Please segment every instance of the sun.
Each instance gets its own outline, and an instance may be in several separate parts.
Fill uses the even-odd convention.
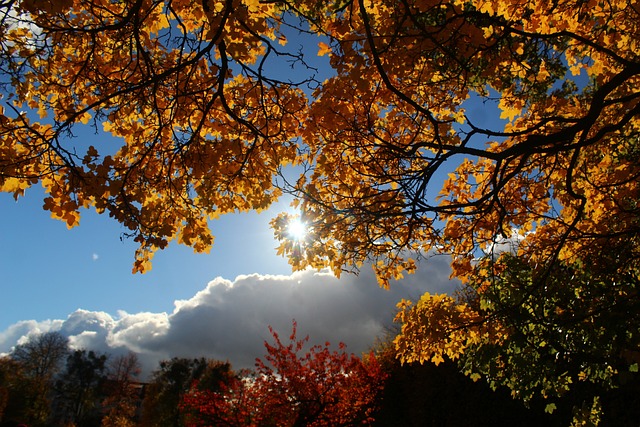
[[[307,226],[305,223],[298,219],[294,219],[289,222],[287,229],[287,233],[291,239],[296,241],[300,241],[304,240],[306,236],[308,231]]]

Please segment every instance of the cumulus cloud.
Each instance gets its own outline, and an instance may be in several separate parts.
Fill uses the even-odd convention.
[[[11,325],[5,330],[0,332],[0,355],[9,352],[14,345],[23,343],[28,341],[29,337],[53,330],[59,330],[63,324],[63,320],[47,320],[39,322],[34,320],[23,320]]]
[[[113,315],[103,312],[76,310],[65,320],[19,322],[0,333],[0,352],[7,352],[16,344],[25,340],[32,334],[56,330],[69,337],[72,348],[86,348],[116,355],[132,350],[138,354],[146,372],[154,368],[160,360],[172,357],[206,357],[229,361],[237,368],[253,366],[255,358],[264,354],[263,342],[269,339],[268,324],[285,336],[290,331],[293,318],[297,321],[300,335],[309,335],[312,342],[345,342],[349,351],[357,353],[367,350],[392,322],[396,303],[403,298],[415,299],[425,292],[449,292],[456,286],[449,281],[448,258],[435,257],[428,260],[418,273],[392,285],[390,290],[380,289],[369,269],[363,269],[360,275],[344,275],[339,279],[327,272],[306,271],[279,276],[253,274],[240,276],[232,281],[218,277],[189,299],[176,301],[173,313],[128,313],[121,311]]]

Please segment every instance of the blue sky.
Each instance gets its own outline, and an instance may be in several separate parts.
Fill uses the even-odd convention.
[[[0,303],[0,330],[19,320],[26,318],[56,318],[64,316],[77,308],[114,312],[118,309],[132,311],[141,310],[171,310],[174,298],[187,298],[217,276],[233,279],[238,275],[250,273],[271,274],[289,274],[290,269],[285,259],[276,256],[274,249],[276,243],[267,224],[274,213],[287,208],[287,203],[281,203],[269,212],[240,214],[224,217],[212,223],[217,242],[209,254],[195,254],[192,249],[174,243],[154,257],[153,270],[144,274],[132,274],[133,253],[137,245],[132,241],[121,236],[125,229],[106,215],[100,215],[88,210],[83,212],[80,226],[69,230],[64,223],[50,218],[50,214],[42,209],[43,191],[36,185],[16,202],[9,194],[0,194],[0,268],[2,272],[3,297]]]

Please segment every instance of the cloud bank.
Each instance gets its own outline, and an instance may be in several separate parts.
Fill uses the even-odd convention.
[[[339,279],[327,272],[306,271],[279,276],[253,274],[239,276],[233,281],[218,277],[189,299],[175,301],[173,313],[128,313],[121,311],[115,314],[78,309],[63,320],[21,320],[0,333],[0,353],[9,352],[13,346],[27,340],[30,335],[55,330],[69,337],[71,348],[85,348],[116,355],[132,351],[138,354],[146,374],[155,368],[160,360],[176,357],[205,357],[230,361],[235,368],[253,367],[256,358],[264,354],[264,341],[270,339],[268,324],[285,336],[290,332],[293,318],[298,322],[299,336],[309,335],[311,343],[347,343],[347,350],[357,354],[367,350],[392,322],[396,304],[401,298],[416,299],[425,292],[450,292],[456,286],[449,281],[448,257],[434,257],[423,263],[418,273],[393,284],[390,290],[379,289],[372,273],[367,267],[358,275],[344,275]]]

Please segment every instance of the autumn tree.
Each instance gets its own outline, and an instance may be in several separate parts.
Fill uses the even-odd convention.
[[[108,363],[108,372],[104,387],[105,397],[102,403],[102,407],[106,414],[102,420],[101,425],[105,427],[133,427],[136,423],[136,413],[138,402],[141,400],[139,388],[137,386],[138,377],[141,371],[139,361],[135,353],[130,352],[124,355],[111,359]]]
[[[329,5],[332,14],[312,3],[296,2],[297,10],[330,38],[319,52],[328,55],[337,74],[316,90],[303,133],[313,170],[297,182],[302,218],[310,224],[310,239],[302,244],[286,239],[286,215],[273,223],[294,268],[329,266],[337,273],[344,269],[357,270],[366,260],[372,260],[381,285],[416,269],[416,259],[435,252],[451,253],[453,275],[477,293],[478,308],[447,295],[425,295],[414,309],[403,305],[404,332],[397,348],[406,360],[442,362],[445,357],[463,357],[470,364],[494,361],[480,371],[492,381],[511,385],[516,396],[524,398],[532,388],[546,396],[566,393],[578,380],[604,384],[616,373],[636,368],[630,359],[620,360],[620,354],[637,351],[638,318],[628,312],[637,306],[638,229],[638,130],[640,106],[638,44],[640,10],[636,2],[605,3],[576,1],[522,3],[506,1],[369,2],[360,0]],[[562,296],[564,306],[572,296],[579,313],[570,328],[547,319],[549,303]],[[505,238],[517,242],[516,253],[529,270],[530,278],[514,281],[508,257],[500,257],[496,249]],[[578,411],[582,421],[597,422],[600,402],[596,397]],[[580,367],[599,362],[602,369],[578,370],[575,375],[564,371],[564,356]],[[567,357],[560,347],[549,344],[550,337],[571,348]],[[587,347],[602,344],[601,354]],[[472,351],[477,344],[490,355]],[[561,275],[567,267],[576,275]],[[486,305],[500,300],[499,308]],[[494,281],[508,285],[492,288]]]
[[[547,412],[553,413],[558,407],[568,413],[574,411],[575,422],[609,425],[635,425],[637,418],[640,355],[638,275],[629,271],[630,267],[614,269],[615,261],[638,263],[625,248],[619,247],[613,252],[600,254],[584,261],[558,265],[551,269],[528,264],[521,258],[509,255],[501,260],[499,273],[487,272],[485,281],[472,284],[473,288],[456,299],[445,295],[425,295],[415,304],[403,303],[398,318],[404,324],[395,342],[399,356],[405,362],[436,362],[457,360],[461,370],[473,378],[486,380],[494,387],[507,386],[514,396],[526,402],[541,398],[545,400]],[[537,280],[538,270],[545,270],[546,276],[543,284]],[[488,259],[483,268],[490,269],[493,263]],[[490,324],[481,320],[491,318]]]
[[[180,411],[185,415],[187,426],[210,425],[245,426],[251,424],[257,410],[257,401],[252,394],[252,390],[246,382],[251,374],[249,371],[242,370],[238,372],[234,372],[229,362],[210,361],[202,378],[193,382],[188,392],[184,394],[179,407]]]
[[[538,263],[569,259],[591,252],[592,243],[603,239],[613,243],[637,237],[639,73],[638,48],[638,5],[634,2],[606,3],[574,1],[523,3],[504,0],[371,2],[360,0],[329,4],[324,10],[314,2],[294,2],[296,9],[330,40],[319,52],[328,54],[336,74],[315,91],[303,133],[313,170],[298,182],[302,214],[313,230],[304,251],[293,252],[293,242],[284,242],[282,250],[292,256],[293,267],[330,265],[336,271],[359,268],[362,262],[372,258],[382,284],[415,270],[415,258],[435,250],[453,255],[454,275],[464,280],[474,271],[470,261],[499,240],[515,235],[522,239],[520,252]],[[286,217],[274,222],[281,238],[286,238]]]
[[[330,266],[336,272],[358,269],[365,260],[372,259],[382,285],[415,269],[415,258],[435,250],[452,254],[455,275],[464,279],[472,272],[471,258],[501,237],[522,236],[521,252],[541,262],[568,259],[588,250],[596,239],[618,240],[636,237],[638,72],[636,2],[601,3],[580,1],[539,2],[532,6],[504,0],[342,2],[228,0],[223,2],[70,0],[62,2],[9,2],[2,5],[0,54],[5,92],[12,94],[2,113],[2,190],[18,196],[38,181],[48,193],[44,206],[56,217],[76,226],[80,207],[93,207],[123,223],[139,244],[134,271],[146,270],[153,252],[174,239],[204,252],[214,242],[206,220],[231,211],[266,208],[282,191],[272,183],[281,166],[296,163],[309,166],[297,182],[285,189],[298,196],[303,219],[311,226],[310,238],[301,252],[285,241],[281,249],[296,268]],[[274,78],[270,71],[276,61],[305,67],[305,53],[288,46],[282,27],[296,27],[325,37],[307,56],[327,55],[335,75],[318,85],[308,100],[300,85],[313,80],[313,73],[298,82]],[[71,138],[74,127],[85,123],[122,139],[119,147],[84,146]],[[497,120],[486,120],[473,112],[473,105],[496,106]],[[273,221],[278,237],[285,239],[286,217]],[[39,121],[29,111],[38,109]]]
[[[50,400],[56,375],[60,372],[69,350],[68,345],[68,339],[58,332],[48,332],[30,337],[28,342],[16,345],[9,356],[17,363],[20,372],[25,382],[20,386],[28,393],[24,396],[27,400],[27,409],[23,416],[23,420],[35,425],[44,425],[50,418]]]
[[[11,423],[16,424],[32,421],[32,408],[29,406],[38,401],[38,397],[32,385],[31,381],[27,378],[21,365],[10,357],[0,357],[0,425],[9,424]]]
[[[266,357],[257,360],[254,375],[244,378],[237,376],[227,377],[220,385],[218,390],[202,390],[197,387],[184,397],[182,408],[192,414],[191,425],[270,426],[340,426],[369,425],[373,419],[385,375],[373,354],[360,358],[345,351],[344,344],[340,345],[338,350],[331,350],[329,342],[304,350],[309,338],[297,339],[297,326],[295,322],[288,343],[284,343],[277,332],[270,328],[274,343],[265,343]]]
[[[103,387],[106,377],[106,364],[108,357],[90,350],[74,350],[67,358],[65,368],[57,378],[55,385],[53,406],[55,419],[60,423],[73,425],[94,426],[100,425]]]
[[[1,422],[5,413],[9,398],[10,392],[10,385],[11,383],[10,378],[11,364],[11,360],[3,356],[0,360],[0,420]]]
[[[144,400],[142,404],[142,413],[140,423],[144,426],[155,426],[159,425],[170,426],[184,426],[184,418],[179,410],[179,405],[183,397],[190,388],[193,382],[199,380],[206,371],[208,364],[208,360],[204,358],[191,359],[175,357],[169,360],[161,361],[158,368],[153,373],[149,383],[146,388]]]
[[[229,0],[223,2],[70,0],[62,2],[7,2],[0,5],[2,81],[10,99],[2,113],[2,190],[19,196],[34,182],[41,182],[48,194],[44,207],[71,226],[77,225],[79,208],[91,206],[123,223],[140,244],[135,269],[144,272],[152,253],[174,238],[202,252],[213,242],[206,220],[231,211],[266,208],[280,193],[271,180],[282,165],[303,162],[311,168],[290,190],[300,197],[302,216],[312,227],[313,240],[291,260],[296,268],[330,265],[335,271],[358,268],[364,260],[373,258],[382,283],[416,267],[408,252],[425,253],[433,249],[454,254],[454,274],[466,278],[477,250],[516,232],[524,238],[522,251],[539,260],[566,259],[587,250],[595,239],[627,239],[636,235],[638,72],[636,2],[601,3],[580,1],[540,2],[530,6],[507,0],[477,0],[373,2],[362,0],[318,3],[314,1],[268,2]],[[297,84],[268,75],[274,59],[304,65],[304,52],[288,49],[282,25],[309,29],[327,40],[309,54],[328,55],[335,75],[318,86],[309,101]],[[83,147],[71,139],[74,127],[84,122],[122,139],[121,147]],[[482,120],[472,113],[472,103],[498,106],[500,120]],[[19,109],[38,110],[40,121]],[[284,237],[282,220],[274,222],[279,236]],[[281,250],[294,254],[286,242]]]
[[[282,49],[287,40],[280,30],[280,7],[273,3],[261,3],[256,0],[200,1],[177,0],[117,2],[96,0],[0,2],[0,85],[8,103],[0,108],[0,190],[19,196],[30,186],[40,181],[47,194],[43,204],[53,217],[65,221],[70,228],[78,224],[80,208],[91,207],[120,221],[139,245],[133,270],[142,272],[149,268],[152,253],[174,239],[199,251],[208,251],[213,241],[207,221],[225,213],[265,208],[281,194],[271,181],[282,166],[296,162],[296,141],[307,107],[306,98],[298,86],[305,82],[282,81],[267,72],[272,57],[304,67],[299,54]],[[75,127],[84,124],[119,139],[113,146],[90,146],[72,138]]]
[[[116,2],[101,0],[30,1],[0,3],[0,78],[7,100],[0,113],[0,189],[18,196],[39,181],[48,193],[43,207],[70,226],[77,225],[81,207],[109,213],[139,244],[133,271],[148,270],[152,253],[174,240],[206,252],[214,241],[207,220],[228,212],[265,208],[285,190],[291,193],[309,229],[305,241],[288,240],[286,214],[274,220],[275,233],[295,269],[330,267],[334,272],[355,271],[370,260],[382,285],[416,269],[416,260],[436,252],[451,254],[453,275],[482,295],[485,280],[509,266],[496,258],[489,274],[483,263],[474,262],[506,238],[519,241],[517,254],[531,270],[535,290],[549,287],[561,266],[574,267],[602,253],[628,244],[628,257],[610,259],[610,271],[634,275],[638,256],[640,96],[640,8],[637,1],[547,0],[525,3],[513,0],[346,0],[334,1],[180,0]],[[479,328],[456,328],[452,344],[491,334],[497,341],[507,336],[508,322],[493,323],[487,312],[462,308],[455,299],[425,297],[435,316],[446,315]],[[88,146],[72,138],[74,130],[85,124],[120,139],[112,146]],[[284,33],[292,28],[323,37],[309,49],[295,47]],[[316,82],[308,58],[320,54],[330,61],[332,76]],[[273,183],[282,166],[296,164],[304,171],[298,179]],[[597,275],[607,298],[616,298],[614,282]],[[274,64],[289,62],[298,81],[283,77]],[[589,282],[565,283],[571,294]],[[614,315],[620,306],[601,307]],[[499,313],[518,313],[515,305]]]

